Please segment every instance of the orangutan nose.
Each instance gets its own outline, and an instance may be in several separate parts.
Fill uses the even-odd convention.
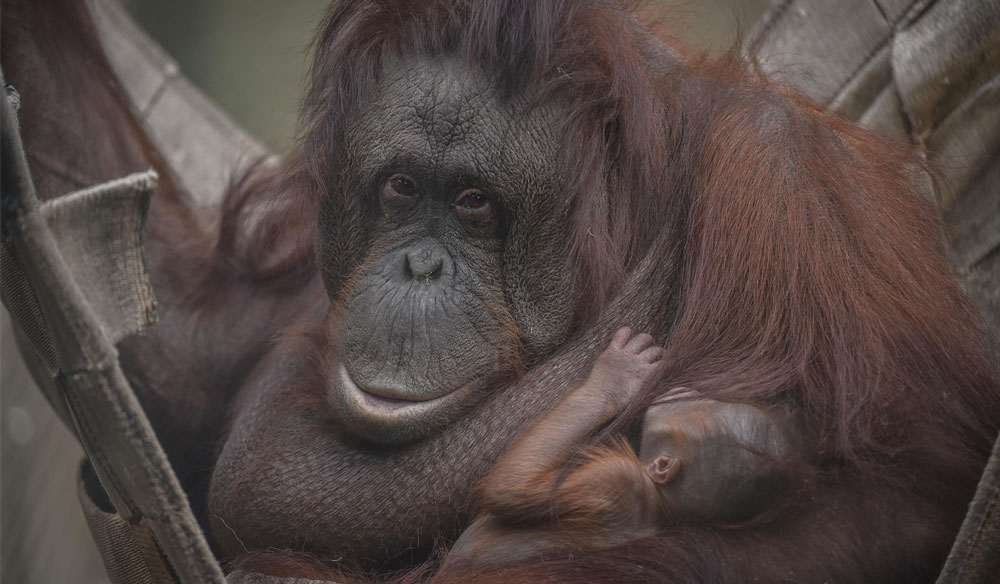
[[[411,279],[420,281],[429,284],[444,279],[450,279],[454,274],[454,263],[451,257],[441,244],[431,239],[425,239],[418,242],[405,252],[405,267],[407,274]]]

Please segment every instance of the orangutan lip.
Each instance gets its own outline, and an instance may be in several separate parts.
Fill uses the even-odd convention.
[[[375,394],[370,393],[358,388],[367,405],[373,408],[383,410],[392,410],[404,408],[414,404],[414,400],[406,400],[382,397]]]
[[[355,398],[361,401],[370,408],[383,411],[390,411],[407,409],[425,405],[438,399],[437,397],[423,400],[419,399],[404,399],[396,397],[388,397],[372,391],[359,387],[353,380],[342,363],[338,372],[345,389],[355,394]]]

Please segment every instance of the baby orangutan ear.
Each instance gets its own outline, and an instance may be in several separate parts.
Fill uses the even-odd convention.
[[[647,469],[647,473],[652,480],[658,484],[666,484],[675,478],[681,469],[681,459],[677,457],[673,457],[665,455],[661,455],[648,465]]]

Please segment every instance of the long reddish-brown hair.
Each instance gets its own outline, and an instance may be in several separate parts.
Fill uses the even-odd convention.
[[[944,262],[936,210],[916,194],[915,181],[924,165],[904,147],[885,140],[764,79],[753,66],[731,55],[715,61],[670,51],[642,31],[617,2],[478,0],[372,0],[334,4],[319,29],[311,83],[303,108],[305,133],[276,188],[308,208],[320,198],[345,196],[331,189],[343,158],[344,122],[372,92],[386,61],[404,54],[462,55],[492,78],[503,95],[528,94],[536,104],[558,101],[571,118],[564,121],[565,154],[561,163],[572,213],[571,262],[581,282],[583,314],[598,312],[631,268],[664,240],[681,245],[679,307],[665,340],[669,355],[662,385],[683,384],[723,397],[783,402],[793,398],[832,453],[847,455],[879,442],[875,426],[887,402],[911,401],[956,383],[981,399],[991,400],[994,370],[978,319]],[[283,232],[302,238],[301,245],[284,247],[311,257],[313,225],[283,225]]]
[[[388,59],[415,53],[464,56],[493,80],[503,96],[528,95],[534,104],[558,103],[564,112],[562,170],[571,218],[570,263],[579,280],[579,322],[604,310],[618,293],[653,297],[669,310],[649,326],[667,350],[658,378],[604,436],[623,431],[658,394],[681,384],[713,397],[792,411],[818,484],[839,497],[816,516],[831,519],[851,501],[875,508],[897,495],[914,511],[928,512],[941,527],[934,533],[913,533],[914,545],[902,542],[881,560],[861,554],[847,543],[857,521],[833,535],[800,532],[807,550],[870,566],[911,564],[916,575],[942,559],[1000,423],[1000,393],[992,349],[977,312],[958,286],[944,258],[939,217],[932,203],[918,196],[917,184],[926,167],[905,146],[894,144],[764,79],[751,64],[734,54],[714,60],[666,47],[643,30],[616,1],[367,0],[336,3],[320,26],[300,145],[266,195],[293,198],[292,212],[263,228],[295,238],[278,265],[313,265],[313,211],[322,197],[336,197],[346,216],[356,203],[333,187],[344,155],[344,121],[370,96]],[[692,531],[663,535],[664,547],[678,537],[730,552],[735,565],[761,557],[763,546],[748,540],[733,549],[725,541],[744,537]],[[642,261],[662,257],[669,277],[648,290],[623,290],[623,283]],[[707,560],[691,547],[687,559],[670,566],[643,555],[661,576]],[[366,235],[360,232],[337,253],[357,253]],[[603,553],[601,565],[611,571],[618,561]],[[633,550],[656,549],[657,541],[639,543]],[[762,574],[774,567],[756,564]]]

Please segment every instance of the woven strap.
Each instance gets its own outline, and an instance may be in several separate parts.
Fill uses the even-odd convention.
[[[98,480],[91,464],[85,460],[81,463],[78,480],[78,494],[85,517],[112,584],[155,584],[176,582],[163,553],[145,522],[129,523],[117,514]]]
[[[1000,573],[1000,438],[999,436],[980,482],[962,527],[939,578],[936,584],[983,584],[996,581]]]
[[[35,195],[13,111],[7,99],[0,99],[3,126],[0,201],[3,207],[2,269],[3,273],[2,299],[16,321],[21,348],[40,387],[77,435],[116,515],[89,514],[90,523],[111,572],[136,575],[141,555],[148,576],[154,584],[223,583],[223,575],[193,515],[188,502],[147,419],[120,368],[114,343],[156,321],[155,307],[141,247],[146,213],[156,180],[155,172],[140,173],[41,204]]]

